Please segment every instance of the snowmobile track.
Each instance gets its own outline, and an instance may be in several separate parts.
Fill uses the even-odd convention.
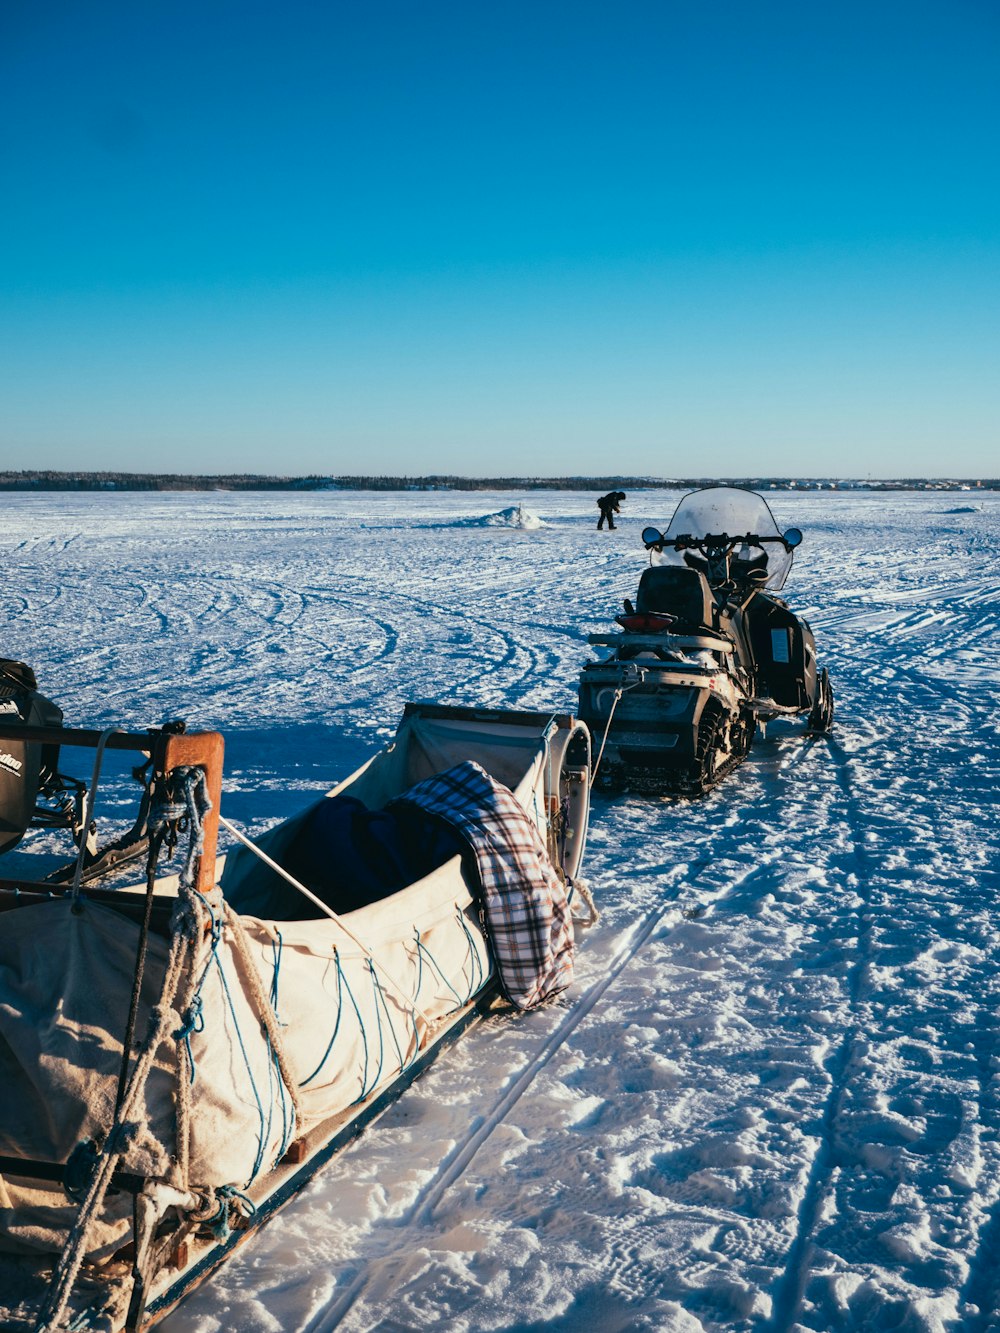
[[[871,960],[871,934],[869,886],[870,880],[864,843],[859,803],[851,785],[849,771],[850,757],[834,735],[825,738],[836,767],[837,782],[843,796],[852,840],[852,858],[858,866],[859,905],[857,909],[857,951],[848,975],[848,998],[851,1020],[838,1045],[824,1063],[831,1082],[821,1115],[819,1143],[813,1157],[797,1218],[796,1231],[787,1252],[784,1271],[774,1285],[774,1301],[767,1333],[788,1333],[796,1326],[798,1313],[810,1273],[809,1260],[812,1239],[837,1161],[837,1125],[849,1082],[851,1069],[861,1032],[857,1011],[864,974]]]

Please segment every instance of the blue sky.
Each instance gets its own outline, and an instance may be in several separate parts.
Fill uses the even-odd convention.
[[[474,3],[39,3],[5,0],[0,13],[0,466],[193,471],[726,475],[1000,475],[1000,11],[992,2],[886,3]]]

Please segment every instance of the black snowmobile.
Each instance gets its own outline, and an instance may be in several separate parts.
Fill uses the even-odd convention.
[[[652,563],[641,577],[635,605],[627,598],[618,633],[588,636],[589,643],[612,648],[610,657],[584,665],[579,686],[579,715],[592,731],[596,784],[603,789],[695,796],[706,792],[746,758],[758,726],[780,716],[806,716],[811,731],[826,732],[833,721],[834,699],[827,671],[817,669],[814,637],[807,622],[793,614],[777,593],[784,585],[803,534],[795,528],[780,533],[765,499],[753,492],[719,485],[691,493],[681,500],[665,533],[650,527],[641,534]]]
[[[0,855],[15,848],[30,828],[68,831],[75,847],[74,860],[46,877],[54,883],[66,883],[78,876],[82,884],[97,879],[145,854],[149,846],[148,821],[152,783],[149,763],[132,771],[143,790],[135,823],[126,834],[100,847],[84,781],[59,773],[60,744],[36,736],[39,729],[62,728],[63,712],[38,691],[36,677],[30,666],[12,659],[0,659]],[[110,733],[100,738],[94,733],[99,755],[112,737]],[[184,731],[184,723],[169,723],[164,731]]]

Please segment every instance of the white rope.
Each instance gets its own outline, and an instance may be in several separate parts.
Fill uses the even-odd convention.
[[[339,926],[344,933],[363,953],[370,963],[379,970],[412,1012],[430,1029],[432,1022],[415,1003],[406,990],[384,967],[365,944],[347,927],[342,918],[320,898],[296,879],[261,849],[242,834],[230,821],[220,815],[219,822],[230,834],[312,903],[325,915]]]
[[[624,692],[624,687],[618,687],[615,691],[613,700],[608,719],[603,735],[600,748],[594,766],[591,777],[592,785],[596,777],[601,761],[616,708]]]
[[[640,668],[638,672],[638,678],[626,685],[621,685],[616,688],[607,723],[605,727],[599,751],[591,775],[591,783],[593,787],[603,754],[616,708],[621,698],[624,693],[641,685],[645,678],[645,671]]]
[[[599,919],[599,913],[589,886],[585,880],[578,878],[571,881],[574,896],[578,894],[589,914],[587,917],[578,916],[574,913],[573,920],[585,929],[595,925]]]
[[[279,1070],[290,1097],[296,1125],[301,1128],[303,1121],[302,1109],[297,1091],[300,1084],[297,1074],[293,1070],[282,1040],[277,1015],[265,993],[259,972],[254,964],[249,937],[237,914],[228,903],[223,902],[224,918],[231,931],[233,945],[243,964],[246,976],[246,982],[270,1041]]]

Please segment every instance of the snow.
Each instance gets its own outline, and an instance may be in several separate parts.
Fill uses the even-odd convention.
[[[475,517],[465,517],[456,519],[444,526],[477,528],[490,528],[503,527],[531,531],[550,525],[522,503],[497,512]]]
[[[558,1005],[475,1028],[274,1221],[160,1325],[168,1333],[232,1330],[677,1330],[1000,1330],[1000,941],[996,931],[1000,496],[984,491],[973,508],[942,513],[941,494],[799,493],[768,495],[778,522],[806,533],[785,595],[810,619],[839,701],[833,736],[807,741],[793,724],[773,724],[737,773],[703,801],[596,798],[586,872],[603,917],[583,938],[576,986]],[[329,492],[315,494],[9,495],[0,498],[0,542],[6,573],[4,654],[29,661],[71,724],[145,726],[176,716],[227,735],[226,815],[253,833],[290,814],[384,743],[409,698],[545,709],[571,709],[588,633],[606,629],[645,567],[640,528],[669,521],[676,494],[632,492],[616,532],[597,532],[593,495],[549,491],[531,499],[547,526],[532,531],[482,518],[519,511],[511,494]],[[119,828],[129,779],[110,754],[96,813]],[[53,855],[45,838],[38,853],[13,852],[5,867]]]

